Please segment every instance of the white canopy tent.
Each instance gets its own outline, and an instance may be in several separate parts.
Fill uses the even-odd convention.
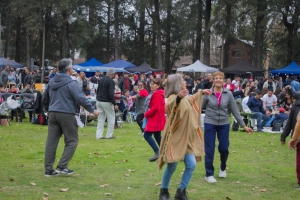
[[[218,71],[218,69],[211,67],[205,65],[198,60],[196,62],[192,64],[185,67],[178,68],[177,71],[180,72],[199,72],[210,73]]]

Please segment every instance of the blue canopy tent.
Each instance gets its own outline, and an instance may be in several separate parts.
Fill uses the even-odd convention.
[[[86,74],[90,73],[94,74],[97,71],[102,72],[106,72],[109,67],[95,67],[89,66],[91,67],[86,67],[75,65],[73,66],[73,70],[80,71],[82,71],[86,73]],[[115,68],[115,72],[122,72],[124,71],[122,67],[122,69]]]
[[[289,74],[290,75],[295,75],[300,74],[300,67],[297,63],[293,61],[292,63],[291,63],[287,66],[283,68],[275,70],[271,70],[271,75],[273,76],[277,75],[277,76]]]
[[[92,58],[89,60],[85,62],[78,64],[77,65],[84,67],[98,67],[103,65],[105,64],[99,61],[93,57],[94,58]]]
[[[112,62],[111,62],[104,65],[102,66],[105,67],[112,67],[116,69],[117,68],[122,69],[126,69],[124,70],[131,68],[135,68],[137,67],[133,64],[127,61],[123,60],[117,60]]]
[[[6,64],[7,65],[12,68],[21,68],[25,67],[21,64],[11,60],[9,60],[3,57],[0,57],[0,66],[1,68],[5,68]]]

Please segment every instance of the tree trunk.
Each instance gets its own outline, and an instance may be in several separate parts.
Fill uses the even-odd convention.
[[[15,50],[15,60],[16,62],[20,62],[21,60],[21,48],[20,46],[22,37],[21,39],[21,18],[19,15],[16,20],[16,35]]]
[[[262,65],[263,47],[263,43],[266,26],[266,22],[265,21],[267,5],[266,1],[258,1],[257,4],[256,12],[257,12],[256,18],[255,33],[255,48],[254,55],[255,53],[254,60],[254,64],[257,68],[262,69]]]
[[[172,0],[168,0],[167,3],[167,15],[166,22],[167,20],[166,29],[166,42],[165,47],[166,45],[165,56],[165,71],[167,74],[171,73],[172,67],[170,61],[171,53],[171,49],[170,45],[171,41],[171,16],[172,4]]]
[[[155,68],[156,64],[156,38],[157,40],[156,33],[156,27],[155,23],[153,23],[152,28],[152,39],[151,54],[151,67],[154,68]]]
[[[159,0],[155,0],[154,3],[155,11],[154,15],[155,14],[154,18],[155,18],[156,29],[157,43],[157,68],[159,69],[163,69],[162,64],[162,51],[161,34],[161,29],[160,14],[160,4]]]
[[[110,30],[111,14],[111,5],[110,1],[107,1],[108,6],[107,17],[106,32],[106,58],[108,63],[110,60],[111,55],[110,54]]]
[[[293,32],[295,24],[294,23],[290,23],[289,24],[287,15],[289,11],[290,8],[288,3],[287,5],[286,3],[285,8],[285,13],[282,13],[283,18],[282,19],[283,23],[287,29],[288,30],[288,34],[287,51],[287,64],[291,63],[292,62],[293,48],[294,36],[294,32]],[[292,20],[294,20],[293,18]],[[294,16],[293,17],[294,19]]]
[[[145,49],[144,50],[145,40],[145,22],[146,24],[145,17],[145,4],[143,3],[141,3],[140,12],[140,19],[139,17],[140,26],[138,31],[139,37],[138,47],[139,51],[138,53],[139,55],[136,60],[138,64],[143,62],[146,56]]]
[[[5,37],[4,52],[4,58],[7,58],[8,56],[8,49],[10,38],[10,31],[11,33],[10,24],[10,20],[6,20],[6,26]]]
[[[292,48],[291,61],[295,61],[296,59],[297,47],[299,44],[295,41],[297,41],[299,25],[299,14],[300,16],[299,9],[299,5],[300,4],[296,3],[295,8],[295,10],[293,18],[293,25],[294,23],[293,32],[293,39]]]
[[[197,15],[198,13],[197,17],[197,21],[196,36],[196,47],[195,51],[194,62],[198,60],[200,60],[201,46],[202,30],[202,20],[203,10],[202,12],[203,7],[202,0],[198,0]]]
[[[115,40],[114,44],[115,50],[114,56],[114,60],[118,60],[119,58],[119,24],[118,20],[119,8],[119,4],[118,0],[115,0],[114,3],[115,3],[114,8],[114,25],[115,37],[114,42]]]
[[[210,26],[211,8],[211,0],[206,0],[204,19],[205,19],[205,27],[204,44],[204,61],[203,63],[208,66],[210,66]]]
[[[65,9],[62,13],[63,21],[61,27],[62,46],[62,57],[66,58],[70,57],[69,45],[69,41],[68,26],[68,13],[67,15],[68,11],[66,10]]]
[[[27,44],[26,55],[27,60],[26,64],[27,62],[27,66],[31,71],[31,66],[32,68],[31,63],[31,36],[29,30],[26,30],[26,42]]]
[[[222,58],[223,62],[222,64],[222,68],[224,68],[228,67],[229,55],[229,47],[232,42],[231,31],[231,27],[232,13],[231,15],[232,8],[232,4],[229,2],[228,2],[224,4],[226,4],[226,12],[225,25],[225,29],[224,31],[222,26],[222,31],[225,36],[225,44],[221,44],[224,45],[223,50]]]

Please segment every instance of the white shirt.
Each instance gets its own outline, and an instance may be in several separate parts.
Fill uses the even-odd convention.
[[[232,84],[236,85],[235,86],[234,92],[237,91],[241,90],[240,89],[239,82],[238,83],[235,79],[234,81],[233,79]]]
[[[271,107],[273,103],[273,102],[277,102],[277,98],[273,93],[271,97],[268,96],[268,94],[266,94],[262,97],[262,101],[265,102],[266,102],[266,107]]]

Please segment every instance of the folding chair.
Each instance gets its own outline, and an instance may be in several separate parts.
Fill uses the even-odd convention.
[[[126,119],[128,123],[133,124],[133,123],[136,119],[136,113],[131,111],[127,112],[127,114]]]

